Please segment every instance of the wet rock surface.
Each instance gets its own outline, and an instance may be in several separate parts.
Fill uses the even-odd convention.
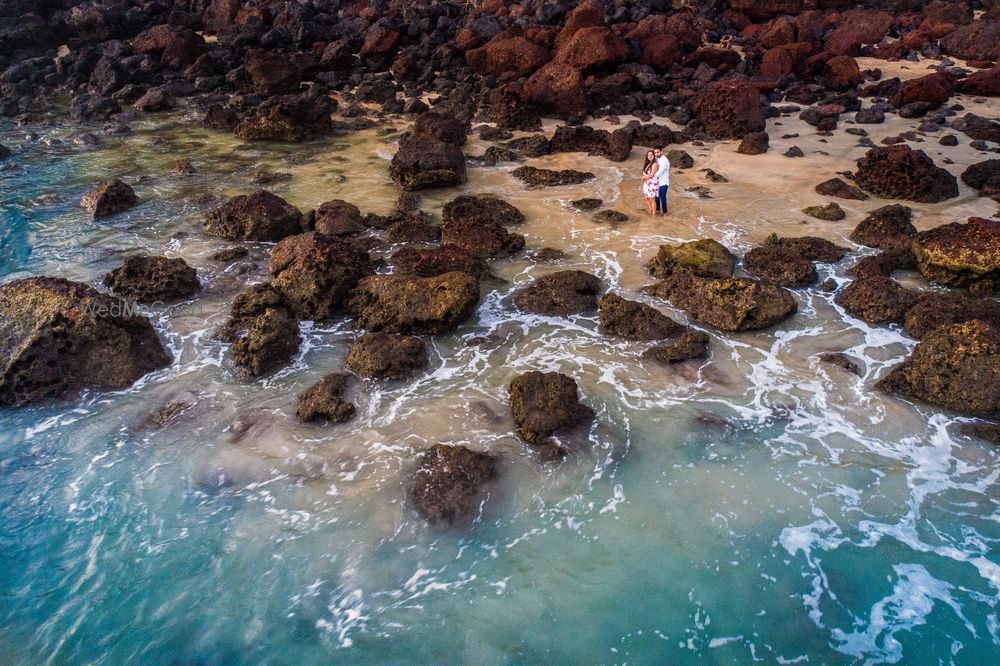
[[[1000,288],[1000,221],[971,217],[967,223],[955,223],[944,225],[917,234],[912,245],[919,271],[929,280],[953,287],[966,287],[974,294],[988,295]]]
[[[893,323],[902,323],[907,312],[916,302],[917,294],[888,277],[870,275],[853,281],[835,297],[835,301],[844,308],[847,313],[869,324],[878,325]]]
[[[594,179],[595,175],[590,172],[583,172],[571,169],[557,170],[550,170],[527,166],[514,169],[512,175],[528,185],[536,187],[548,187],[580,184]]]
[[[1000,328],[979,320],[940,327],[927,335],[917,345],[910,357],[877,384],[880,389],[944,407],[962,414],[991,417],[1000,416],[1000,392],[996,388],[1000,383]]]
[[[413,334],[439,334],[451,331],[469,319],[475,311],[480,297],[478,280],[463,272],[451,272],[426,278],[389,275],[370,276],[362,279],[348,301],[347,310],[355,319],[358,327],[378,332]]]
[[[126,258],[121,266],[110,272],[104,279],[103,284],[118,295],[145,304],[160,302],[164,303],[179,300],[191,296],[199,291],[200,285],[196,271],[181,258],[170,259],[165,257],[138,254]]]
[[[172,360],[147,318],[130,313],[122,301],[100,293],[87,285],[58,278],[34,277],[0,284],[0,405],[17,406],[63,396],[84,389],[106,390],[127,388],[144,375],[169,365]]]
[[[929,156],[921,150],[914,150],[904,144],[873,148],[858,163],[856,179],[859,186],[882,197],[929,203],[939,202],[958,196],[957,179],[946,170],[936,166]]]
[[[361,377],[379,379],[404,379],[427,367],[429,362],[428,349],[423,340],[413,336],[384,333],[366,333],[357,339],[352,345],[345,362],[350,369]]]
[[[233,197],[217,208],[209,212],[206,216],[203,228],[206,234],[230,240],[277,241],[291,235],[301,233],[302,212],[283,199],[265,190],[260,190],[249,195],[240,195]]]
[[[767,328],[777,324],[793,315],[797,309],[797,303],[789,291],[777,285],[745,278],[702,278],[685,271],[678,271],[663,281],[647,289],[649,293],[662,297],[688,312],[698,320],[713,327],[729,331],[743,331]]]
[[[616,294],[610,293],[602,297],[599,304],[599,323],[603,330],[609,334],[635,340],[662,340],[678,333],[685,328],[653,307],[643,303],[627,300]]]
[[[554,372],[545,373],[533,371],[518,376],[511,381],[509,388],[511,412],[519,435],[528,443],[536,445],[543,444],[548,438],[565,432],[592,419],[594,415],[593,410],[580,402],[577,384],[573,378]]]
[[[139,199],[132,188],[120,180],[115,179],[102,182],[81,199],[80,205],[91,214],[94,220],[104,219],[128,210],[138,205]]]
[[[689,360],[708,358],[709,352],[710,335],[700,331],[686,331],[673,340],[665,344],[652,347],[643,353],[643,358],[649,359],[669,365]]]
[[[421,454],[407,492],[410,501],[417,513],[429,523],[452,527],[464,526],[478,517],[480,507],[488,495],[489,486],[498,479],[499,474],[497,457],[473,451],[464,446],[437,444]]]
[[[296,415],[303,422],[324,421],[339,423],[343,423],[353,418],[356,412],[355,404],[344,400],[350,377],[341,373],[334,373],[325,377],[298,396]]]
[[[601,288],[601,282],[596,276],[577,270],[568,270],[549,274],[535,280],[530,284],[517,290],[514,295],[514,300],[518,308],[526,312],[551,316],[564,316],[592,311],[597,308],[597,295]]]
[[[455,271],[467,273],[477,279],[481,279],[489,274],[488,267],[483,259],[457,245],[445,244],[439,247],[431,248],[405,247],[393,254],[391,260],[395,274],[422,277],[431,277]]]
[[[661,245],[656,256],[647,263],[647,270],[656,278],[664,279],[677,270],[685,270],[701,277],[727,278],[733,275],[737,259],[726,247],[713,239],[701,239],[680,244],[676,246]]]
[[[909,246],[917,232],[916,227],[912,224],[913,212],[909,207],[897,204],[893,204],[873,210],[865,219],[861,221],[851,234],[850,239],[860,244],[881,249],[889,249],[899,247]]]

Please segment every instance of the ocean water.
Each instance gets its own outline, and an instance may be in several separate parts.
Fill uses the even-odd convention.
[[[531,165],[591,169],[599,178],[585,186],[528,191],[509,175],[512,165],[471,169],[467,192],[496,192],[525,211],[528,248],[558,247],[569,257],[549,265],[518,258],[493,263],[502,281],[487,290],[475,318],[452,334],[433,338],[430,370],[406,383],[356,382],[357,419],[342,425],[302,425],[294,419],[295,395],[324,375],[339,370],[354,332],[347,322],[304,326],[305,345],[292,366],[249,384],[234,377],[226,347],[209,336],[242,286],[266,278],[267,245],[253,246],[249,260],[228,268],[207,258],[229,244],[200,234],[200,218],[220,198],[265,185],[304,210],[337,197],[376,212],[389,212],[397,194],[385,171],[394,149],[392,126],[297,146],[247,145],[176,116],[134,121],[130,135],[105,134],[102,127],[2,127],[0,141],[19,150],[0,169],[0,276],[59,275],[95,284],[129,252],[139,249],[185,258],[198,269],[205,289],[192,301],[148,311],[176,362],[126,390],[0,413],[0,662],[14,664],[94,664],[561,663],[994,663],[999,652],[1000,453],[993,446],[957,434],[962,419],[875,392],[872,384],[914,344],[896,329],[875,329],[851,318],[816,288],[796,291],[800,313],[774,330],[742,334],[712,332],[710,360],[667,369],[639,359],[647,346],[602,335],[594,315],[560,318],[525,316],[511,305],[513,289],[554,269],[581,268],[600,276],[606,288],[655,305],[684,323],[685,314],[638,292],[649,280],[641,267],[661,243],[712,236],[740,253],[769,233],[821,235],[863,253],[845,238],[864,212],[886,202],[847,202],[847,221],[802,223],[799,207],[819,202],[806,188],[846,164],[858,150],[847,142],[762,178],[729,145],[690,147],[697,167],[674,177],[671,221],[643,217],[633,161],[619,165],[575,154],[530,160]],[[460,443],[501,456],[501,477],[476,524],[457,530],[430,529],[405,503],[405,485],[419,452],[437,442]],[[560,465],[542,463],[513,433],[505,390],[512,376],[531,369],[556,370],[574,376],[597,416],[581,448]],[[132,182],[143,204],[107,222],[89,222],[76,203],[93,182],[116,175]],[[567,204],[580,196],[599,196],[634,218],[618,227],[597,225]],[[959,202],[918,209],[920,228],[973,212],[992,213],[964,187]],[[864,363],[863,378],[818,362],[824,351],[844,351]],[[178,399],[193,405],[163,429],[145,425],[145,416]],[[683,190],[703,182],[703,165],[731,177],[705,201]],[[426,195],[424,208],[436,212],[457,190]],[[177,159],[190,159],[199,173],[182,177],[170,172]],[[850,258],[819,273],[843,283]],[[96,148],[79,141],[82,130],[100,137]]]

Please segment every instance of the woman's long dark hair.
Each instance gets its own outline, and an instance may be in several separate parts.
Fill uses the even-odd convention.
[[[647,170],[649,166],[654,160],[649,157],[655,151],[649,150],[644,157],[643,172]]]

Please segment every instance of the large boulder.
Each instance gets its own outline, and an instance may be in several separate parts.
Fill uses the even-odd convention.
[[[647,269],[655,278],[664,279],[677,270],[686,270],[700,277],[713,278],[726,278],[732,276],[737,259],[726,247],[713,239],[701,239],[683,243],[677,246],[661,245],[656,256],[647,263]]]
[[[269,270],[272,276],[271,285],[282,296],[283,300],[294,316],[300,319],[320,321],[329,319],[339,312],[360,280],[374,271],[368,253],[348,241],[312,232],[286,237],[273,248],[269,263]]]
[[[883,325],[893,323],[902,323],[908,310],[916,303],[918,295],[887,276],[872,274],[855,279],[835,297],[835,301],[850,315],[872,325]]]
[[[299,86],[301,79],[301,73],[296,65],[288,56],[260,49],[251,49],[246,52],[243,61],[243,66],[249,81],[249,86],[252,91],[265,96],[294,92]]]
[[[580,403],[576,381],[568,376],[553,372],[545,373],[532,371],[513,378],[509,387],[511,412],[518,432],[528,443],[542,445],[551,437],[569,430],[593,418],[594,414],[592,409]]]
[[[1000,96],[1000,65],[997,65],[990,69],[975,72],[958,82],[958,91],[966,95],[992,97]]]
[[[316,94],[305,93],[274,96],[263,102],[235,125],[234,131],[237,136],[249,141],[280,141],[299,142],[313,137],[327,135],[333,130],[331,115],[337,108],[337,103],[325,94]]]
[[[963,133],[972,139],[976,140],[1000,143],[1000,122],[970,113],[967,113],[959,119],[952,121],[951,126],[954,129]]]
[[[442,215],[442,221],[447,222],[466,220],[470,220],[500,225],[505,227],[519,224],[525,221],[523,213],[516,207],[493,194],[481,194],[479,195],[461,195],[444,204]]]
[[[493,456],[473,451],[464,446],[438,444],[421,454],[418,465],[408,489],[408,496],[414,508],[422,518],[432,524],[441,524],[451,527],[461,526],[474,520],[488,496],[488,490],[498,477],[497,459]]]
[[[427,347],[423,340],[413,336],[384,333],[365,333],[354,342],[345,361],[346,366],[361,377],[381,379],[403,379],[428,366],[429,361]]]
[[[597,277],[579,270],[569,270],[552,273],[535,280],[530,284],[517,290],[514,295],[515,303],[522,311],[551,316],[563,316],[593,311],[597,306],[597,296],[601,287],[601,282]]]
[[[135,37],[132,42],[133,49],[138,54],[147,54],[160,57],[160,63],[165,67],[179,68],[193,63],[205,50],[205,43],[202,37],[189,28],[169,23],[162,23],[146,30]]]
[[[95,220],[109,217],[125,211],[137,205],[139,200],[134,191],[130,186],[118,179],[101,182],[98,186],[87,193],[81,200],[80,205],[91,214]]]
[[[200,285],[196,271],[182,257],[173,259],[141,253],[126,258],[121,266],[111,271],[104,279],[103,284],[118,295],[145,304],[170,302],[186,298],[198,292]]]
[[[583,77],[580,70],[566,63],[553,61],[542,67],[528,78],[523,87],[524,98],[539,112],[559,118],[566,119],[585,116],[588,111],[589,103]]]
[[[438,140],[428,139],[419,139],[406,135],[399,143],[399,147],[390,164],[389,171],[392,178],[407,191],[453,186],[466,182],[467,178],[465,158],[457,145]]]
[[[943,326],[930,333],[917,345],[909,358],[878,383],[880,389],[944,407],[963,414],[986,417],[1000,417],[1000,348],[1000,328],[980,320],[973,320],[962,323]]]
[[[873,148],[857,162],[856,181],[860,187],[886,198],[903,199],[923,203],[935,203],[956,197],[959,193],[957,179],[945,169],[936,166],[931,158],[921,150],[914,150],[903,143],[890,146]]]
[[[913,306],[907,310],[904,321],[904,328],[908,334],[918,339],[922,339],[930,332],[942,326],[966,322],[975,319],[979,319],[1000,327],[1000,302],[990,298],[973,298],[936,292],[925,292],[920,295]]]
[[[388,275],[376,275],[363,278],[347,303],[347,311],[354,317],[359,328],[392,333],[437,334],[449,332],[463,323],[475,312],[480,297],[478,280],[463,272],[452,272],[428,278]]]
[[[832,90],[849,90],[863,83],[864,79],[856,60],[848,55],[839,55],[830,59],[825,63],[826,73],[826,86]]]
[[[1000,288],[1000,221],[974,217],[969,219],[968,224],[956,223],[947,224],[917,234],[913,242],[913,249],[919,270],[929,280],[954,287],[968,287],[973,293],[989,294]]]
[[[579,30],[557,48],[554,60],[582,70],[594,69],[623,62],[628,55],[628,46],[624,41],[608,28],[604,26],[590,26]]]
[[[715,82],[691,101],[691,109],[710,135],[717,139],[738,139],[749,133],[765,131],[766,112],[760,101],[760,94],[757,88],[746,79],[738,78]]]
[[[325,377],[298,396],[296,416],[302,421],[309,422],[321,420],[336,423],[342,423],[352,419],[356,412],[356,408],[354,404],[345,400],[344,395],[350,380],[350,376],[342,373],[334,373]]]
[[[409,133],[414,139],[422,140],[441,141],[458,146],[466,142],[468,131],[468,124],[450,114],[439,111],[428,111],[417,117]]]
[[[912,222],[913,212],[909,207],[896,204],[875,209],[855,227],[850,236],[851,240],[862,245],[883,249],[909,246],[917,231]]]
[[[672,336],[682,331],[684,327],[654,308],[646,304],[625,299],[613,293],[607,293],[599,302],[599,322],[603,330],[613,335],[636,340],[661,340]]]
[[[994,61],[1000,59],[1000,20],[978,20],[959,27],[942,39],[940,43],[943,50],[950,55],[967,60]]]
[[[967,185],[978,191],[981,196],[985,196],[1000,201],[1000,159],[990,159],[969,166],[961,175],[961,180]]]
[[[287,203],[284,199],[264,190],[260,190],[249,195],[239,195],[231,198],[207,214],[203,227],[205,234],[231,240],[269,241],[274,242],[301,232],[302,213],[297,208]]]
[[[498,36],[482,47],[466,51],[465,58],[469,65],[478,72],[499,77],[509,73],[521,75],[529,75],[550,60],[546,50],[522,36],[508,37]]]
[[[109,390],[126,388],[146,374],[170,364],[171,358],[148,320],[131,312],[126,303],[98,292],[87,285],[52,277],[33,277],[0,284],[0,406],[19,406],[49,398],[57,398],[81,389]]]
[[[232,346],[232,357],[238,373],[246,379],[260,376],[291,361],[297,354],[302,340],[298,322],[285,307],[278,307],[264,307],[254,316],[247,315],[244,321],[246,326],[238,331],[235,341]]]
[[[889,98],[889,102],[895,107],[900,108],[906,105],[919,102],[925,104],[927,109],[934,109],[943,105],[954,92],[955,81],[953,77],[946,73],[938,72],[921,77],[904,81],[896,94]]]
[[[327,236],[352,236],[364,231],[365,227],[360,209],[355,205],[343,200],[337,199],[323,203],[316,209],[311,229],[318,233]]]
[[[804,287],[815,283],[818,279],[818,274],[813,263],[790,248],[779,245],[763,245],[751,249],[744,257],[744,264],[747,271],[756,276],[775,284],[787,287]]]
[[[610,132],[593,128],[588,126],[559,126],[549,143],[550,152],[584,152],[590,155],[601,156],[613,161],[621,162],[627,160],[630,154],[632,146],[632,131],[623,128]]]
[[[667,299],[675,305],[685,310],[701,322],[720,329],[730,331],[745,331],[767,328],[785,320],[796,312],[797,304],[790,291],[779,286],[746,278],[702,278],[686,271],[676,271],[666,279],[648,288],[649,292]]]

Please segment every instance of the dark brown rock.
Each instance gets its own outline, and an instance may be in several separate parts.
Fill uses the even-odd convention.
[[[445,204],[442,213],[442,218],[444,222],[464,220],[472,220],[478,222],[495,224],[506,227],[516,225],[524,222],[525,218],[519,209],[493,194],[482,194],[478,195],[461,195]]]
[[[920,295],[916,302],[906,313],[904,327],[907,333],[918,339],[922,339],[930,332],[942,326],[978,319],[1000,327],[1000,302],[987,298],[971,298],[934,292],[928,292]]]
[[[883,249],[908,246],[918,231],[912,223],[913,211],[908,207],[898,204],[894,204],[874,210],[855,228],[850,237],[854,241],[862,245]]]
[[[313,228],[317,233],[328,236],[350,236],[362,232],[365,228],[362,215],[357,206],[348,202],[338,199],[321,204],[315,213]]]
[[[744,79],[731,79],[714,83],[692,101],[691,106],[692,110],[712,137],[718,139],[731,139],[740,138],[752,132],[762,132],[765,128],[765,112],[759,98],[760,94],[756,87]]]
[[[473,451],[463,446],[438,444],[420,455],[417,469],[408,490],[408,496],[417,513],[430,524],[441,524],[453,527],[462,526],[474,520],[488,495],[488,488],[498,477],[497,459],[489,455]]]
[[[912,245],[918,268],[925,277],[932,281],[954,287],[967,287],[974,293],[988,295],[1000,288],[1000,221],[981,218],[969,218],[968,224],[951,223],[917,234]]]
[[[350,379],[348,375],[340,373],[328,375],[299,395],[296,414],[301,421],[310,422],[319,420],[340,423],[350,420],[356,414],[356,408],[353,403],[345,401],[344,396]]]
[[[277,241],[302,231],[301,225],[302,215],[300,211],[272,193],[262,190],[249,195],[241,195],[233,197],[217,208],[207,214],[204,229],[206,234],[232,240]]]
[[[292,360],[298,352],[301,340],[298,323],[285,308],[265,308],[262,313],[249,320],[244,334],[234,341],[232,348],[233,361],[240,375],[246,378],[258,377]]]
[[[347,311],[354,317],[359,328],[394,333],[439,334],[449,332],[463,323],[475,312],[480,297],[478,282],[474,277],[462,272],[452,272],[429,278],[386,275],[369,276],[362,280],[348,302]]]
[[[82,389],[106,390],[126,388],[148,373],[169,365],[171,357],[147,319],[131,313],[122,301],[100,293],[86,285],[57,278],[33,277],[0,284],[0,406],[19,406],[50,398],[58,398]]]
[[[661,340],[672,336],[682,331],[684,327],[665,315],[655,308],[643,303],[627,300],[613,293],[607,293],[599,302],[599,322],[603,330],[610,334],[634,340]]]
[[[713,239],[701,239],[696,241],[686,242],[676,246],[661,245],[656,256],[647,263],[647,269],[655,278],[664,279],[677,270],[686,270],[700,277],[717,278],[732,277],[737,259],[726,247]]]
[[[464,272],[480,280],[488,274],[488,268],[484,260],[471,252],[453,244],[446,244],[435,248],[427,248],[405,247],[393,254],[391,260],[395,274],[422,277],[431,277],[455,271]]]
[[[595,175],[590,172],[582,172],[570,169],[566,169],[557,171],[527,166],[523,166],[513,170],[512,175],[530,186],[556,186],[580,184],[594,179]]]
[[[925,203],[935,203],[958,196],[957,179],[947,171],[939,167],[922,150],[914,150],[903,143],[891,146],[872,148],[858,163],[856,179],[859,186],[882,197],[908,200]]]
[[[835,301],[844,308],[847,313],[873,325],[883,325],[893,323],[902,323],[908,310],[916,303],[917,294],[903,287],[896,281],[886,277],[871,275],[853,281],[835,297]]]
[[[664,364],[672,364],[695,359],[702,359],[708,356],[710,337],[705,332],[688,330],[666,344],[653,347],[643,353],[643,358],[651,359]]]
[[[745,135],[737,149],[737,153],[748,155],[757,155],[767,153],[769,146],[769,138],[767,132],[753,132]]]
[[[139,204],[138,198],[131,187],[120,180],[115,179],[102,182],[95,188],[86,194],[81,200],[80,205],[92,215],[93,219],[103,219],[125,211]]]
[[[731,331],[746,331],[770,327],[792,316],[797,311],[797,303],[789,291],[779,286],[746,278],[711,279],[698,277],[686,271],[676,271],[665,280],[647,289],[651,293],[666,298],[702,322],[719,329]]]
[[[385,333],[366,333],[357,339],[352,346],[345,362],[346,366],[362,377],[380,379],[403,379],[427,367],[429,362],[427,346],[420,338],[410,336]]]
[[[597,295],[601,287],[600,281],[597,277],[579,270],[569,270],[552,273],[535,280],[530,284],[517,290],[514,295],[515,302],[522,311],[551,316],[563,316],[588,312],[597,308]]]
[[[865,200],[869,198],[862,190],[845,182],[839,178],[832,178],[819,184],[815,187],[815,191],[819,194],[826,196],[832,196],[854,200]]]
[[[571,377],[553,372],[545,373],[533,371],[518,376],[512,380],[509,388],[511,410],[517,430],[523,439],[532,444],[542,444],[550,437],[571,429],[593,418],[594,411],[579,401],[577,384]]]
[[[164,303],[186,298],[198,292],[200,285],[195,269],[190,266],[181,258],[170,259],[141,253],[126,258],[120,267],[111,271],[102,283],[118,295],[146,304],[160,302]]]

